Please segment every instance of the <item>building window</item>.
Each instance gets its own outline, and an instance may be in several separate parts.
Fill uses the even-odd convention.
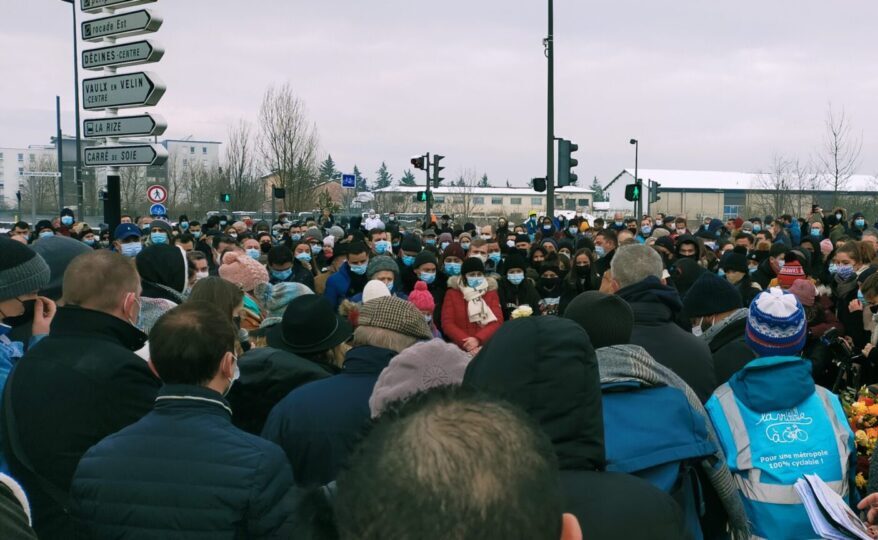
[[[202,147],[202,152],[203,154],[207,154],[207,147]]]
[[[589,199],[578,199],[578,200],[577,204],[582,207],[586,207],[589,206]]]
[[[23,175],[24,172],[24,168],[19,166],[18,171],[19,176]]]
[[[445,197],[443,196],[434,196],[434,202],[440,204],[444,203],[445,201]]]
[[[464,204],[465,200],[465,198],[463,197],[453,197],[452,199],[452,203],[455,204]]]
[[[182,163],[184,167],[188,165],[188,160],[187,158],[183,158],[182,161]]]
[[[191,147],[190,148],[190,154],[194,154],[195,152],[195,147],[193,146]]]
[[[566,199],[565,204],[565,209],[568,210],[575,210],[576,208],[576,200],[574,199]]]
[[[744,209],[744,205],[723,205],[723,221],[736,218],[743,215]]]
[[[23,161],[24,159],[24,154],[22,153],[18,153],[17,157],[18,161]]]
[[[532,197],[531,200],[531,204],[534,205],[541,205],[542,203],[543,202],[541,197]]]
[[[34,154],[30,154],[28,155],[29,161],[30,163],[34,163],[36,159],[36,157]]]
[[[473,204],[476,205],[483,205],[485,201],[484,197],[473,197]]]
[[[512,197],[510,201],[512,205],[521,205],[522,203],[522,198],[520,197]]]
[[[3,152],[0,152],[0,161],[4,160],[3,159]]]
[[[491,204],[494,205],[501,205],[503,204],[503,200],[502,197],[492,197],[491,200]]]

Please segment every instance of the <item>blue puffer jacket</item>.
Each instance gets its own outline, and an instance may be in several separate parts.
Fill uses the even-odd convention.
[[[336,272],[327,279],[324,296],[330,303],[335,311],[341,304],[347,297],[348,290],[350,289],[352,278],[349,265],[346,261]]]
[[[229,404],[215,391],[202,387],[183,385],[166,385],[160,391],[153,410],[139,421],[104,439],[88,451],[79,463],[71,488],[72,508],[78,534],[87,538],[160,538],[213,539],[294,537],[292,519],[295,491],[291,472],[283,452],[275,445],[232,426]]]
[[[323,485],[335,479],[360,435],[370,416],[369,401],[378,376],[396,354],[393,350],[368,346],[362,346],[349,350],[341,374],[307,384],[294,390],[272,409],[261,436],[280,445],[288,456],[297,483],[304,486]]]

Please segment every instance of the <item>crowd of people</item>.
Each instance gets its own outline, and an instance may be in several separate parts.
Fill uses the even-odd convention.
[[[126,215],[114,229],[92,229],[65,208],[55,221],[19,222],[0,241],[0,535],[4,538],[635,538],[808,538],[816,536],[793,484],[804,474],[816,474],[854,509],[878,515],[878,495],[863,496],[855,484],[856,441],[837,397],[838,390],[877,382],[878,230],[840,207],[827,214],[816,204],[808,216],[689,220],[681,216],[552,219],[532,211],[524,222],[458,223],[447,215],[407,227],[393,213],[338,220],[328,211],[315,220],[233,221],[219,214],[202,221]]]

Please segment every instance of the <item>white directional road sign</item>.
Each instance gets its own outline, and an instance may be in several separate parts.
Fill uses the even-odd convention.
[[[20,177],[53,177],[57,178],[62,176],[60,172],[50,172],[46,171],[42,172],[38,171],[26,171],[19,174]]]
[[[164,49],[151,40],[142,40],[124,44],[86,50],[82,51],[82,68],[89,70],[99,70],[105,67],[121,67],[158,62],[164,54]]]
[[[167,190],[164,186],[160,185],[153,185],[148,188],[147,193],[149,202],[156,204],[164,203],[167,198]]]
[[[163,134],[167,127],[167,123],[161,116],[150,113],[139,115],[88,119],[83,122],[84,136],[93,138],[139,136],[155,136]]]
[[[104,8],[120,9],[154,2],[157,0],[81,0],[81,8],[83,12],[90,13],[99,13]]]
[[[155,74],[148,72],[137,72],[121,75],[115,75],[82,80],[83,97],[83,108],[87,110],[101,110],[111,108],[124,108],[156,105],[164,93],[166,88],[164,84]]]
[[[91,167],[102,166],[116,167],[121,166],[138,166],[161,165],[165,163],[168,157],[168,153],[164,146],[155,144],[139,145],[104,147],[94,147],[84,149],[84,164]]]
[[[116,38],[133,36],[157,31],[162,26],[162,18],[151,10],[142,9],[136,11],[89,20],[81,23],[81,35],[83,40],[92,42],[111,37]]]

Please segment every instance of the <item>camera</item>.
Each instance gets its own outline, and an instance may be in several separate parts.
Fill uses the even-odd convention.
[[[821,341],[826,347],[830,353],[831,363],[838,369],[832,389],[836,393],[845,387],[859,388],[862,371],[862,364],[865,359],[863,355],[856,352],[850,342],[839,334],[838,328],[831,328],[821,337]]]

